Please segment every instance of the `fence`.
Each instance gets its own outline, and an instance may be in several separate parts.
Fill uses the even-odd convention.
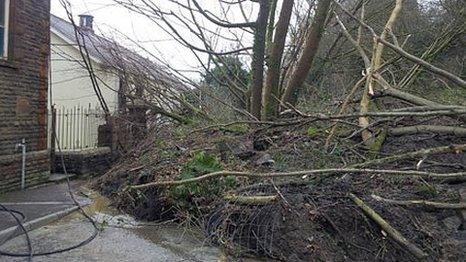
[[[97,148],[98,144],[98,126],[105,124],[105,114],[101,111],[80,106],[76,106],[72,108],[55,108],[50,115],[50,120],[52,124],[51,131],[55,128],[56,139],[52,139],[55,143],[55,148],[61,147],[62,150],[73,151],[93,148]]]

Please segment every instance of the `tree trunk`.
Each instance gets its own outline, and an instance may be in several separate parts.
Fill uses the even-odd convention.
[[[261,110],[262,106],[261,102],[262,98],[262,94],[264,75],[264,62],[265,58],[266,38],[266,34],[268,21],[269,11],[269,0],[259,0],[260,8],[258,18],[255,27],[255,31],[253,51],[253,55],[251,67],[252,71],[251,94],[251,104],[250,106],[251,114],[259,120],[261,116]]]
[[[425,125],[417,125],[415,126],[397,127],[389,130],[390,135],[397,136],[416,134],[425,133],[434,133],[441,134],[454,135],[458,137],[466,137],[466,128],[461,127],[457,126],[447,126]]]
[[[374,48],[371,66],[368,70],[366,67],[366,70],[368,75],[365,88],[362,97],[360,105],[360,113],[363,114],[369,112],[370,107],[371,97],[374,93],[374,84],[376,83],[373,77],[373,73],[378,70],[382,62],[382,57],[384,46],[382,43],[378,43],[374,38]],[[388,34],[392,31],[393,26],[397,19],[402,7],[403,0],[396,0],[396,4],[388,20],[380,37],[381,39],[385,39]],[[362,133],[362,138],[364,142],[367,146],[371,146],[373,142],[373,136],[372,132],[368,130],[364,130]],[[363,128],[367,128],[370,124],[369,117],[360,117],[359,120],[359,125]]]
[[[308,35],[304,49],[291,76],[288,84],[283,95],[282,100],[285,103],[296,104],[297,99],[297,95],[303,84],[310,70],[315,56],[317,52],[321,37],[325,26],[325,22],[327,15],[329,11],[331,0],[320,0],[318,4],[315,16],[312,24],[311,25],[311,29]]]
[[[277,5],[278,0],[270,0],[270,4],[268,22],[267,28],[266,43],[266,54],[269,55],[272,47],[272,41],[274,36],[275,22],[275,16]]]
[[[263,95],[263,120],[267,120],[275,117],[278,115],[279,101],[279,94],[280,72],[282,58],[291,17],[294,3],[294,0],[284,0],[282,6],[273,42],[269,56],[270,55],[268,62],[268,69],[266,79],[266,83]]]

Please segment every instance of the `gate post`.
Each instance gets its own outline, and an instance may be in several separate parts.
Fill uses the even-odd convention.
[[[50,164],[51,162],[51,173],[55,173],[55,168],[56,148],[56,141],[57,137],[56,126],[56,122],[57,118],[56,109],[54,105],[52,105],[51,108],[52,113],[51,118],[51,156],[50,154],[51,159]]]
[[[111,116],[107,116],[106,119],[106,123],[98,127],[98,147],[108,147],[112,150],[112,154],[117,154],[118,144],[119,143],[118,138],[118,132],[115,117]]]

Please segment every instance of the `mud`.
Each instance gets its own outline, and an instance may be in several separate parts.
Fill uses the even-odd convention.
[[[183,209],[167,193],[170,189],[150,187],[140,190],[126,190],[128,186],[157,181],[176,180],[182,169],[196,152],[206,152],[217,157],[225,170],[265,172],[303,170],[346,166],[366,161],[372,157],[357,139],[347,144],[336,144],[328,151],[323,150],[324,136],[311,136],[301,129],[292,130],[278,127],[243,134],[215,131],[208,131],[195,134],[190,132],[188,136],[159,133],[156,140],[149,139],[115,166],[113,170],[98,180],[94,186],[110,198],[117,207],[141,219],[163,221],[168,219],[183,223],[195,221],[207,237],[223,248],[232,256],[238,257],[249,254],[287,261],[415,261],[414,257],[403,247],[396,243],[369,218],[347,197],[350,192],[361,198],[411,242],[430,255],[428,261],[457,261],[466,256],[466,233],[459,214],[452,210],[434,210],[412,207],[402,207],[376,201],[370,196],[374,194],[396,200],[424,200],[448,203],[457,203],[462,201],[458,193],[465,186],[462,181],[447,182],[408,176],[389,176],[381,174],[347,174],[291,179],[258,180],[237,178],[237,187],[222,193],[248,196],[269,195],[279,196],[279,201],[269,205],[242,205],[225,201],[221,196],[189,195],[190,207]],[[420,159],[407,159],[374,167],[380,169],[415,170],[444,173],[465,171],[465,152],[453,152],[448,154],[429,156],[419,165]],[[444,136],[423,135],[388,138],[378,157],[400,154],[426,148],[466,142],[463,138]],[[270,166],[259,166],[254,156],[267,153],[275,162]],[[209,186],[209,180],[202,185]]]

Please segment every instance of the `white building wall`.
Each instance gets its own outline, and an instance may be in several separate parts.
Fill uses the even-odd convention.
[[[56,133],[58,142],[62,150],[81,150],[97,147],[98,127],[105,123],[102,109],[96,95],[87,70],[83,65],[81,55],[78,49],[68,43],[55,33],[51,31],[51,56],[49,88],[49,93],[51,97],[49,100],[49,110],[53,104],[57,111]],[[118,107],[118,100],[119,78],[114,74],[104,71],[98,63],[93,62],[94,71],[104,98],[111,113],[117,112]],[[49,143],[51,140],[52,131],[51,120],[51,116],[49,113]]]
[[[51,35],[51,72],[49,84],[50,92],[52,100],[49,99],[49,108],[52,102],[58,108],[66,108],[81,107],[96,109],[101,109],[101,107],[94,90],[87,69],[83,67],[82,58],[80,53],[75,47],[71,46],[60,37],[52,32]],[[94,62],[92,65],[99,83],[99,85],[109,109],[113,112],[117,110],[118,102],[118,95],[119,81],[118,77],[114,74],[109,73],[102,70],[101,66]]]

